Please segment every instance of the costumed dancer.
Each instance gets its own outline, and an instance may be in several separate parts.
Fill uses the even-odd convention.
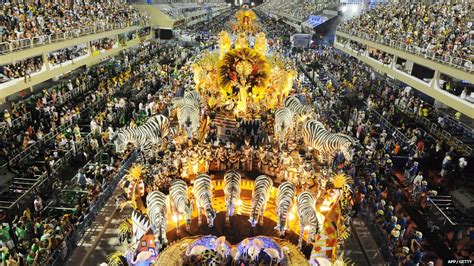
[[[226,151],[223,143],[221,143],[216,152],[217,162],[217,171],[222,171],[226,169]]]
[[[284,150],[280,157],[279,162],[280,168],[278,180],[280,183],[282,180],[286,180],[290,181],[289,178],[289,171],[288,173],[289,167],[291,167],[293,163],[293,159],[288,153],[286,150]]]
[[[241,161],[243,166],[243,170],[248,172],[252,171],[253,161],[253,148],[250,144],[250,139],[246,138],[244,141],[245,143],[243,147],[242,148],[242,152]]]

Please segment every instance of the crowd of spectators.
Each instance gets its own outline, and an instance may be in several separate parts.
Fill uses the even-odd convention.
[[[265,34],[267,39],[269,39],[269,44],[271,45],[277,41],[277,40],[281,40],[281,45],[288,47],[290,44],[290,39],[291,33],[295,31],[292,27],[287,24],[278,21],[268,16],[263,12],[259,10],[255,10],[258,15],[258,20],[261,25],[266,25],[261,29]]]
[[[200,4],[196,3],[182,3],[184,4],[176,3],[169,3],[171,4],[163,5],[159,5],[160,9],[168,15],[175,19],[179,20],[180,19],[189,18],[192,13],[200,11],[204,13],[208,11],[209,8],[214,8],[223,7],[227,6],[227,4],[211,3]]]
[[[315,15],[334,3],[333,1],[314,2],[306,0],[300,1],[293,1],[275,0],[271,0],[273,1],[268,1],[261,5],[257,8],[265,11],[268,13],[274,13],[276,12],[284,15],[288,15],[300,21],[304,21],[311,15]]]
[[[43,65],[41,56],[36,56],[38,57],[34,57],[26,59],[6,65],[0,66],[0,83],[4,83],[14,79],[23,78],[25,82],[31,80],[31,74],[38,72],[42,69]]]
[[[115,38],[103,38],[103,39],[91,41],[91,47],[92,51],[108,50],[113,48],[113,46],[117,43],[117,39]]]
[[[385,238],[382,246],[402,265],[416,265],[435,261],[438,257],[432,252],[434,244],[424,238],[419,225],[408,212],[406,205],[410,204],[416,208],[423,209],[429,196],[446,193],[455,183],[454,175],[464,173],[467,162],[452,148],[440,141],[436,141],[415,123],[403,115],[409,111],[418,116],[436,119],[436,112],[415,95],[409,87],[402,88],[395,86],[385,77],[379,77],[369,67],[346,55],[336,52],[333,48],[321,46],[314,50],[295,53],[285,41],[280,52],[290,55],[295,64],[300,61],[307,65],[320,64],[315,75],[324,87],[314,87],[296,92],[313,100],[321,119],[328,127],[354,136],[361,143],[355,148],[352,163],[347,170],[354,181],[354,214],[373,224],[372,228]],[[45,171],[51,176],[56,176],[54,166],[67,150],[75,150],[76,145],[82,141],[86,132],[92,135],[81,153],[74,151],[75,155],[85,157],[79,161],[87,161],[112,140],[117,128],[128,125],[134,127],[144,121],[148,115],[167,111],[166,106],[178,87],[182,90],[191,86],[192,82],[190,64],[180,69],[177,62],[187,58],[189,50],[175,46],[161,47],[155,42],[123,53],[119,59],[114,59],[108,64],[95,67],[52,90],[47,90],[29,103],[13,104],[9,110],[5,110],[3,118],[9,129],[0,135],[0,154],[4,161],[8,161],[21,151],[41,140],[49,132],[54,131],[62,125],[66,125],[55,137],[52,145],[45,146],[31,158],[44,160],[44,166],[32,164],[25,167],[16,161],[8,163],[9,170],[19,176],[34,176]],[[64,257],[67,253],[67,240],[73,235],[76,225],[82,221],[100,194],[110,183],[120,165],[121,159],[116,158],[109,164],[80,169],[75,185],[87,190],[86,194],[78,200],[73,212],[54,218],[45,215],[46,200],[39,195],[34,198],[32,212],[28,209],[0,227],[0,241],[2,245],[2,261],[8,265],[46,265],[56,256]],[[259,19],[269,40],[291,35],[292,30],[259,14]],[[210,24],[199,24],[190,29],[194,31],[209,30],[214,37],[224,26],[223,19],[218,19]],[[353,114],[344,105],[345,97],[363,102]],[[66,100],[65,93],[81,87],[81,92],[77,98]],[[402,172],[393,165],[401,157],[408,158]],[[460,257],[466,258],[470,256],[468,248],[464,245],[456,251]],[[373,112],[379,113],[389,124],[381,125],[379,120],[374,120]],[[387,126],[392,126],[405,137],[387,133]],[[464,241],[465,235],[452,238],[454,246]],[[11,119],[23,118],[19,127],[12,127]],[[129,95],[130,90],[147,96],[135,99]],[[439,230],[433,225],[427,226],[433,231]],[[299,76],[297,82],[303,82],[306,78]],[[379,59],[385,60],[385,56],[375,55]],[[419,6],[417,14],[425,9]],[[350,120],[347,126],[341,121]],[[170,82],[174,78],[182,82]],[[6,215],[0,212],[0,218]],[[442,9],[441,14],[448,12]]]
[[[166,13],[170,16],[176,19],[186,18],[187,17],[192,13],[199,11],[204,11],[204,8],[200,6],[192,6],[194,7],[175,8],[165,10]]]
[[[370,36],[382,36],[386,42],[395,41],[416,47],[417,51],[426,54],[435,54],[438,56],[449,56],[464,59],[471,61],[473,56],[471,46],[472,24],[470,13],[471,9],[470,4],[458,3],[435,3],[431,4],[421,3],[392,3],[394,4],[381,5],[369,10],[361,15],[347,21],[340,25],[339,30],[354,34],[358,32],[366,33]]]
[[[440,88],[457,96],[464,100],[472,102],[474,101],[474,97],[471,96],[471,90],[469,84],[464,84],[460,81],[456,82],[450,77],[442,74],[440,78],[439,85]],[[371,58],[375,59],[388,66],[393,63],[393,56],[390,54],[380,50],[374,49],[369,49],[368,54]],[[355,51],[359,55],[367,53],[367,46],[353,41],[349,41],[346,46]],[[396,68],[401,71],[406,71],[404,68],[406,63],[397,63]],[[432,79],[423,79],[428,82]]]
[[[81,29],[91,26],[97,26],[104,27],[111,24],[118,23],[125,25],[130,24],[134,25],[147,23],[149,18],[145,15],[140,13],[125,1],[115,0],[111,0],[98,3],[79,2],[69,5],[59,2],[38,2],[16,1],[3,1],[0,16],[0,40],[3,42],[25,39],[29,39],[40,36],[69,32],[81,32]]]
[[[49,64],[53,65],[53,66],[69,61],[87,54],[88,52],[87,45],[83,44],[79,45],[75,46],[69,47],[51,52],[48,57]]]
[[[11,109],[5,111],[4,121],[9,125],[9,130],[2,133],[0,145],[3,159],[7,161],[29,145],[38,142],[49,132],[64,124],[68,125],[58,131],[52,143],[43,146],[31,157],[32,161],[44,160],[44,165],[40,165],[14,161],[8,164],[8,169],[16,175],[25,177],[38,175],[45,171],[54,179],[61,183],[56,171],[52,166],[59,160],[63,159],[66,151],[73,150],[73,161],[85,163],[89,160],[110,142],[114,136],[117,127],[139,123],[141,111],[146,106],[155,106],[155,97],[152,96],[169,77],[163,72],[162,62],[172,60],[177,62],[187,55],[182,48],[174,46],[161,46],[154,42],[125,52],[117,59],[112,59],[109,63],[94,67],[52,90],[45,90],[43,94],[20,104],[12,104]],[[47,203],[50,199],[44,193],[35,197],[33,207],[18,215],[9,223],[4,220],[0,242],[2,243],[3,263],[23,263],[29,265],[46,265],[58,257],[64,258],[68,249],[67,242],[71,238],[76,226],[83,220],[101,193],[110,183],[122,159],[116,158],[109,163],[98,167],[79,170],[81,176],[73,186],[78,186],[88,191],[75,201],[74,212],[52,217],[46,210]],[[134,90],[137,83],[141,86],[139,91],[145,92],[142,98],[126,97],[120,96]],[[7,120],[24,116],[25,120],[17,127],[12,127]],[[66,100],[65,93],[82,87],[80,94]],[[81,150],[74,148],[85,139],[86,133],[91,135]],[[32,118],[27,120],[27,114]]]
[[[415,224],[408,214],[405,205],[410,205],[426,215],[427,198],[439,194],[446,195],[462,180],[467,166],[468,162],[458,151],[427,133],[416,121],[412,121],[406,114],[411,113],[415,116],[425,117],[436,121],[440,114],[416,96],[410,87],[396,87],[385,77],[378,77],[372,70],[355,59],[338,52],[331,48],[324,47],[316,53],[310,52],[302,55],[302,60],[308,63],[316,61],[323,62],[323,71],[319,71],[316,76],[323,76],[322,72],[330,72],[334,82],[327,82],[324,89],[332,101],[352,92],[358,93],[358,100],[364,100],[368,109],[351,118],[355,123],[351,130],[365,148],[355,156],[355,166],[350,172],[356,182],[356,211],[362,211],[369,221],[375,220],[377,224],[376,231],[383,235],[392,256],[402,263],[412,263],[433,261],[437,259],[433,244],[423,239],[422,228],[427,227],[430,233],[438,233],[439,238],[444,239],[449,234],[440,231],[434,223],[420,224],[420,220]],[[395,134],[390,134],[380,126],[380,118],[370,119],[372,110],[377,111],[385,120],[384,124],[388,123],[406,137],[402,139]],[[462,258],[469,258],[468,246],[464,245],[463,248],[459,248],[456,255]],[[393,167],[393,161],[408,157],[408,161],[404,167]],[[451,242],[465,244],[464,237],[460,237],[458,242]]]

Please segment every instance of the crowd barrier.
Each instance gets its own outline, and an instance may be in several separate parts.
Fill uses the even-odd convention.
[[[16,118],[12,120],[12,128],[15,129],[21,126],[23,126],[27,124],[25,123],[29,123],[32,121],[30,111],[23,116]],[[10,129],[9,125],[4,121],[1,123],[0,124],[0,128],[2,133],[8,132]]]
[[[44,135],[42,139],[31,144],[10,160],[10,164],[15,164],[13,163],[19,162],[23,160],[31,155],[31,153],[41,146],[42,144],[47,143],[52,140],[54,140],[57,135],[62,132],[67,128],[72,126],[72,120],[67,121],[67,122],[53,130],[51,130],[48,134]]]
[[[447,65],[462,69],[463,71],[472,72],[474,71],[474,65],[472,61],[448,55],[438,55],[435,53],[427,50],[427,46],[421,47],[416,46],[407,44],[403,41],[395,40],[388,39],[383,36],[379,35],[370,35],[364,32],[360,32],[353,29],[349,30],[341,29],[337,30],[347,34],[355,36],[398,49],[404,51]]]
[[[12,202],[2,202],[3,205],[0,208],[5,209],[12,213],[21,213],[31,200],[37,192],[45,183],[50,178],[46,171],[37,177],[35,182],[31,184],[29,188],[22,192],[23,193]],[[51,168],[57,172],[59,169],[68,164],[73,155],[84,150],[85,147],[90,143],[91,137],[91,132],[83,138],[81,142],[75,144],[75,150],[71,148],[65,151],[61,158],[54,162]]]
[[[84,216],[83,220],[76,226],[73,234],[67,238],[65,246],[61,249],[55,251],[52,255],[53,260],[52,265],[55,266],[64,265],[65,261],[64,261],[69,251],[73,249],[79,241],[82,238],[89,227],[93,222],[98,214],[112,194],[118,184],[123,177],[127,172],[128,169],[131,165],[138,157],[138,152],[134,150],[126,160],[122,162],[121,166],[112,181],[102,193],[98,197],[94,203],[90,208],[88,214]]]
[[[58,101],[63,101],[63,104],[67,103],[69,100],[84,92],[88,90],[89,87],[87,83],[85,86],[73,88],[73,90],[65,92],[62,96],[58,96]],[[24,117],[19,117],[12,120],[12,128],[25,127],[32,121],[31,118],[31,112],[27,112]],[[0,124],[0,128],[4,131],[9,130],[9,126],[5,123],[1,123],[3,124]],[[49,88],[48,93],[51,93],[51,90],[56,89],[58,87],[54,87],[50,89]],[[47,105],[52,105],[51,99],[50,101],[47,101]],[[21,101],[20,100],[19,104],[28,100],[29,99],[26,99]],[[31,96],[33,100],[35,96],[40,95],[38,94]]]
[[[389,265],[397,265],[397,262],[392,252],[387,240],[388,239],[385,232],[380,229],[376,223],[374,223],[374,217],[364,213],[362,213],[359,217],[363,220],[370,234],[377,244],[379,249],[383,256],[387,263],[388,261]]]

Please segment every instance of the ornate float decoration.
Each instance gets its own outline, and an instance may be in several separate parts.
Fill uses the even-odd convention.
[[[236,13],[236,20],[232,23],[231,24],[231,28],[234,33],[245,32],[255,33],[259,31],[260,27],[259,26],[255,21],[257,17],[255,13],[251,10],[243,9]]]
[[[213,265],[246,264],[305,265],[309,263],[336,263],[339,244],[349,236],[347,219],[351,210],[351,179],[342,173],[332,175],[323,169],[318,173],[317,163],[305,147],[304,140],[320,153],[323,146],[330,138],[319,139],[320,132],[305,126],[308,119],[316,119],[314,108],[299,97],[290,94],[297,74],[293,63],[268,49],[265,34],[255,32],[253,11],[244,10],[237,13],[238,23],[232,34],[224,31],[219,34],[219,49],[200,54],[192,66],[196,91],[186,87],[182,97],[172,98],[170,106],[172,110],[169,120],[161,117],[148,124],[143,136],[133,136],[151,142],[157,138],[163,144],[154,161],[143,159],[145,166],[134,165],[127,176],[123,186],[126,201],[134,204],[131,219],[127,219],[121,224],[122,253],[111,254],[110,261],[118,265],[124,261],[130,265],[176,265]],[[249,136],[260,130],[270,137],[282,132],[277,145],[262,142],[256,149],[247,137],[244,144],[240,149],[229,138],[219,144],[216,136],[233,136],[229,133],[219,134],[219,128],[235,129],[237,124],[243,125]],[[261,233],[268,236],[249,237],[258,234],[244,235],[247,230],[239,230],[236,236],[221,228],[234,229],[236,225],[253,230],[275,228]],[[313,244],[310,262],[298,250],[303,247],[303,242]],[[144,154],[154,154],[153,145],[140,145]],[[344,149],[346,139],[333,133],[330,137],[336,136]],[[295,137],[305,129],[307,139]],[[179,127],[170,127],[178,121]],[[185,139],[178,141],[180,133]],[[201,236],[211,233],[218,236]],[[289,240],[299,239],[296,244]]]
[[[197,90],[211,110],[215,109],[233,111],[234,115],[251,119],[262,113],[282,105],[283,100],[291,90],[296,73],[291,64],[283,61],[278,55],[267,53],[267,41],[264,33],[260,32],[251,41],[246,33],[253,33],[252,29],[241,25],[251,25],[255,15],[252,11],[238,11],[237,18],[240,23],[240,29],[237,34],[231,37],[228,32],[220,32],[219,37],[219,50],[214,52],[207,52],[193,65],[194,79]],[[233,44],[231,38],[235,39]]]

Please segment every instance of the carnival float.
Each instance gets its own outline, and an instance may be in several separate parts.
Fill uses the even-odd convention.
[[[256,16],[250,9],[237,12],[237,20],[232,26],[232,33],[220,32],[218,49],[200,54],[190,67],[193,73],[192,81],[193,88],[188,88],[181,97],[175,97],[169,102],[170,116],[155,115],[137,128],[120,130],[116,143],[118,151],[122,151],[131,145],[141,153],[140,160],[134,164],[120,185],[124,192],[117,200],[117,207],[131,215],[120,224],[120,236],[123,246],[109,257],[109,265],[315,265],[344,264],[340,247],[349,235],[348,226],[352,195],[350,178],[344,172],[354,142],[349,136],[328,131],[312,106],[295,94],[300,85],[295,81],[296,69],[291,61],[268,49],[265,34],[257,31]],[[333,164],[334,158],[340,158],[337,164]]]

